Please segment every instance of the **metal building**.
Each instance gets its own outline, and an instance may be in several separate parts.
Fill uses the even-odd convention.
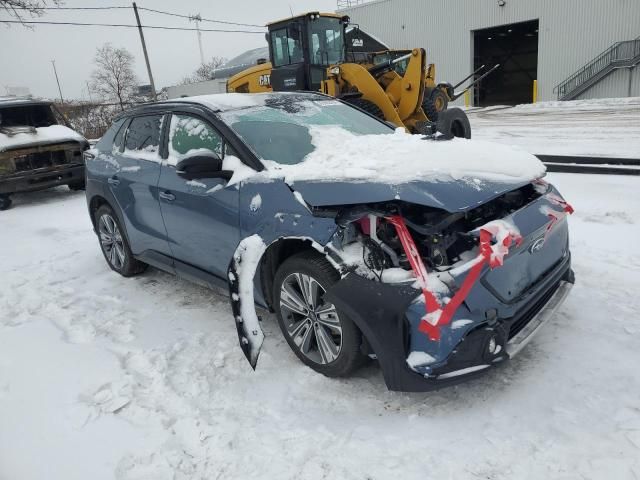
[[[436,64],[437,80],[455,83],[483,64],[492,65],[499,62],[502,66],[473,90],[472,100],[475,105],[510,104],[532,102],[535,80],[537,80],[537,99],[542,100],[640,96],[640,0],[378,0],[339,9],[365,30],[397,49],[420,47],[426,48],[428,62]]]

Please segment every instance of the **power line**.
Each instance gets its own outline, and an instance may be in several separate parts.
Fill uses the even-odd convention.
[[[249,24],[218,20],[208,19],[200,17],[198,21],[207,22],[218,23],[231,25],[253,27],[264,28],[264,25]],[[159,14],[167,15],[191,20],[195,17],[192,15],[185,15],[179,14],[163,11],[152,9],[144,7],[139,7],[139,10],[143,10]]]
[[[38,10],[46,10],[50,11],[63,10],[67,11],[80,10],[90,11],[93,10],[97,11],[104,10],[109,10],[130,9],[130,6],[107,6],[103,7],[43,7]],[[193,15],[185,15],[164,11],[139,6],[137,10],[142,10],[158,14],[188,19],[193,19]],[[201,18],[200,21],[207,22],[241,26],[264,28],[264,25],[250,24],[218,20]],[[18,10],[29,10],[27,7],[13,7]]]
[[[134,28],[138,28],[137,25],[123,24],[90,23],[76,22],[61,22],[39,21],[1,20],[0,18],[0,23],[7,23],[45,25],[56,25],[79,26],[90,26],[113,27]],[[202,29],[201,27],[200,32],[242,33],[265,35],[263,31],[237,30],[215,29]],[[143,25],[142,28],[169,30],[184,31],[197,31],[196,28],[175,27],[152,25]]]
[[[14,9],[21,10],[34,10],[32,9],[41,10],[100,10],[121,9],[130,9],[130,6],[117,6],[95,7],[40,7],[32,8],[19,6],[15,6]]]

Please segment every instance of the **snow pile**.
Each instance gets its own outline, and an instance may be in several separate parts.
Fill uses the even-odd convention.
[[[618,98],[555,102],[519,105],[515,107],[491,107],[467,110],[471,125],[474,139],[491,141],[513,146],[517,146],[533,154],[591,156],[602,157],[638,158],[640,150],[640,97]]]
[[[269,162],[270,175],[284,176],[287,183],[303,180],[364,182],[371,181],[394,184],[419,180],[438,180],[447,181],[470,177],[499,182],[526,181],[541,177],[545,174],[545,167],[536,157],[524,151],[493,143],[458,138],[448,141],[425,140],[422,136],[409,134],[400,128],[390,135],[356,135],[342,128],[332,127],[312,127],[310,131],[315,149],[305,157],[304,161],[295,165],[280,165]]]
[[[255,170],[245,164],[237,157],[228,154],[223,160],[222,169],[234,172],[231,178],[227,183],[227,186],[231,186],[241,182],[257,174]]]
[[[0,151],[23,146],[41,145],[61,142],[74,141],[83,143],[87,141],[82,136],[68,127],[61,125],[54,125],[47,127],[40,127],[36,128],[36,133],[19,133],[11,136],[0,132]]]
[[[62,188],[15,196],[15,207],[0,215],[0,479],[126,480],[205,479],[389,479],[544,479],[637,480],[640,476],[640,377],[636,369],[640,361],[637,287],[640,283],[640,201],[637,178],[606,175],[551,174],[552,180],[578,208],[570,219],[572,251],[577,283],[560,310],[517,358],[474,381],[428,393],[403,394],[386,391],[380,368],[373,362],[348,379],[331,379],[312,371],[298,360],[284,340],[274,316],[267,313],[262,324],[266,337],[257,371],[251,371],[238,345],[237,334],[227,298],[152,268],[135,278],[122,278],[107,267],[88,217],[85,194]],[[93,329],[96,335],[75,335]],[[42,248],[52,243],[66,248]]]

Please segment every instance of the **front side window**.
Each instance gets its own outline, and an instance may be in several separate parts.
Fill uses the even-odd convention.
[[[127,155],[145,159],[153,160],[159,158],[160,134],[162,123],[163,115],[145,115],[147,116],[134,117],[131,121],[127,130],[126,135],[124,153]]]
[[[303,58],[301,36],[299,28],[295,23],[287,28],[283,28],[271,32],[271,40],[275,67],[302,62]]]
[[[221,159],[223,157],[224,147],[223,139],[213,127],[202,119],[193,116],[181,114],[172,114],[171,121],[169,139],[169,155],[170,163],[174,164],[182,158],[186,156],[199,153],[210,152],[216,153]]]

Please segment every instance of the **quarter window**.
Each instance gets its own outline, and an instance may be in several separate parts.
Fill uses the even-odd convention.
[[[224,142],[221,136],[206,122],[196,117],[179,114],[173,114],[171,120],[169,139],[169,155],[170,163],[176,164],[179,159],[202,150],[212,151],[222,158],[224,150]]]
[[[129,154],[138,158],[143,158],[152,160],[158,158],[160,139],[160,134],[163,115],[150,115],[132,118],[127,131],[125,143],[125,154]]]

